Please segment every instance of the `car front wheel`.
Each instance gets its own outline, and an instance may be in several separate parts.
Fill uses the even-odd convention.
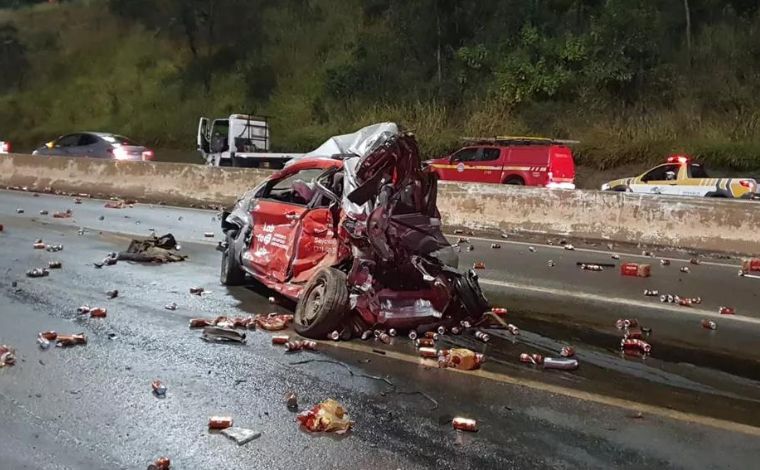
[[[244,283],[245,279],[245,273],[240,265],[239,258],[235,250],[234,237],[235,231],[228,231],[226,234],[226,246],[222,254],[220,277],[221,284],[231,286],[240,285]]]
[[[329,333],[339,329],[349,310],[349,300],[346,275],[342,272],[333,268],[324,268],[316,273],[307,284],[297,305],[294,317],[294,329],[303,336],[315,339],[325,339]]]

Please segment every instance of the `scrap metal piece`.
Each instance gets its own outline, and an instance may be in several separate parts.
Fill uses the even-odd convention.
[[[262,436],[261,432],[255,431],[249,429],[237,427],[229,427],[221,431],[221,433],[238,444],[239,445],[243,445]]]
[[[202,339],[209,342],[232,342],[245,343],[246,338],[246,334],[231,328],[226,328],[214,326],[207,326],[203,328]]]

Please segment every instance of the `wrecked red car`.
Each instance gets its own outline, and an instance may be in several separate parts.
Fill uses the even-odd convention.
[[[458,254],[442,233],[440,215],[436,207],[437,177],[421,163],[414,135],[400,131],[395,124],[385,123],[367,127],[354,134],[334,137],[313,152],[293,161],[242,197],[221,220],[226,237],[222,244],[221,283],[228,285],[243,284],[247,273],[266,286],[297,302],[294,324],[297,332],[307,337],[323,339],[336,330],[346,338],[371,328],[426,329],[457,324],[464,320],[478,320],[489,307],[473,270],[458,271]]]

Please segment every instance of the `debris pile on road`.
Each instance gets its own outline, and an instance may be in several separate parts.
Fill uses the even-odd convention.
[[[160,237],[154,236],[150,238],[142,240],[132,240],[126,251],[118,253],[117,260],[150,263],[163,263],[184,261],[187,256],[177,254],[174,250],[178,244],[172,234],[167,234]]]
[[[471,370],[478,369],[485,361],[485,356],[480,353],[476,353],[468,349],[462,348],[455,348],[453,349],[445,349],[438,351],[438,366],[444,368],[451,368],[463,370]]]
[[[352,427],[353,423],[341,404],[331,398],[325,401],[316,405],[312,408],[297,415],[297,420],[307,431],[314,432],[334,432],[337,434],[342,434],[347,432]]]
[[[254,316],[253,322],[257,327],[267,331],[278,331],[286,329],[289,324],[293,322],[294,318],[293,314],[284,314],[270,313],[267,315],[259,314]]]
[[[13,349],[6,345],[0,345],[0,368],[7,366],[11,366],[15,364],[16,359],[15,352]]]

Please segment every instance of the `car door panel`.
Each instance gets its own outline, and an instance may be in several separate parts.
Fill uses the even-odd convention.
[[[292,282],[306,282],[321,266],[334,264],[337,258],[338,246],[338,241],[335,234],[332,214],[328,208],[318,208],[307,211],[301,218],[296,249],[291,267]]]
[[[300,225],[299,221],[307,210],[306,207],[277,201],[263,199],[257,202],[252,211],[253,229],[251,243],[247,252],[243,257],[243,263],[261,277],[279,282],[285,282],[288,278],[290,262],[293,256],[295,243]]]

